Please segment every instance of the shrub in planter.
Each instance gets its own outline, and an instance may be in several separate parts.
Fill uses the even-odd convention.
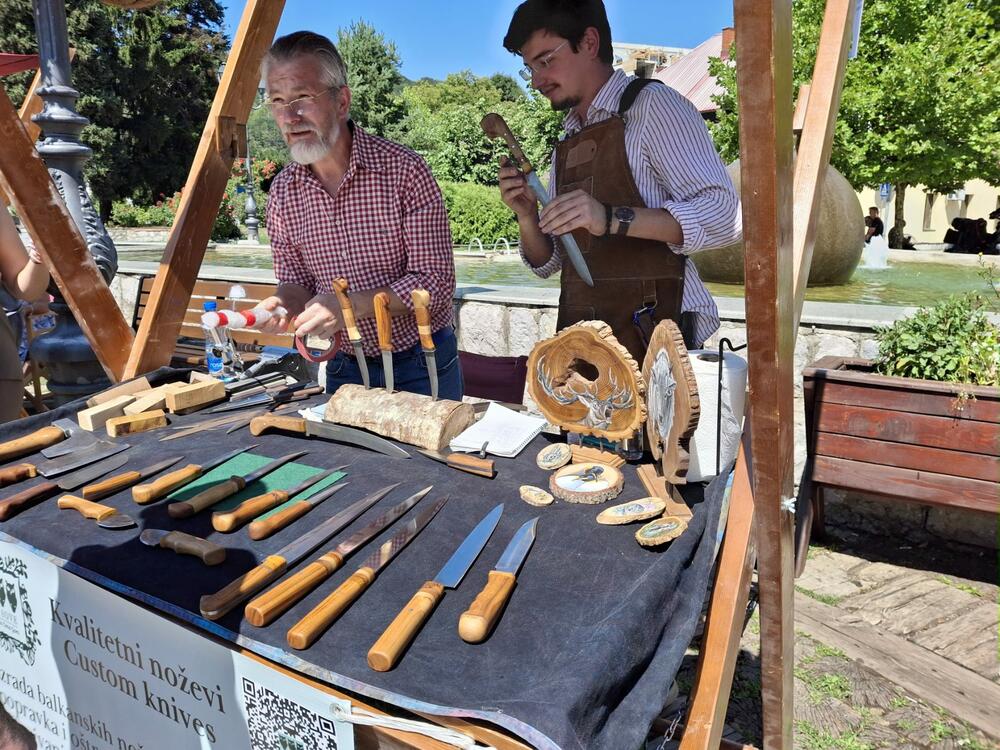
[[[515,214],[500,200],[498,188],[471,183],[439,182],[441,188],[449,218],[453,242],[457,245],[465,245],[474,238],[478,238],[489,248],[498,238],[505,238],[514,243],[518,241],[519,233]]]

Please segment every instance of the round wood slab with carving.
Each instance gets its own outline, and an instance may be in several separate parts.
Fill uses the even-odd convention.
[[[568,502],[586,504],[598,504],[617,497],[622,491],[624,484],[624,477],[621,471],[608,465],[596,463],[569,464],[550,475],[549,485],[550,491],[555,497]]]

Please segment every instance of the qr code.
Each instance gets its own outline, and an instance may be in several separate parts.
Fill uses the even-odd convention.
[[[244,677],[242,682],[252,750],[336,750],[337,746],[335,728],[332,719],[321,716],[274,692]]]

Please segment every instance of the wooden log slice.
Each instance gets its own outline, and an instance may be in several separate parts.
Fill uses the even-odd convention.
[[[617,497],[622,491],[624,484],[624,477],[620,470],[607,465],[596,463],[566,465],[550,476],[549,489],[554,496],[568,502],[584,504],[598,504]]]
[[[601,512],[596,519],[599,524],[606,525],[621,525],[648,519],[662,515],[667,506],[661,499],[654,497],[647,497],[613,506]]]
[[[585,321],[565,328],[554,337],[540,342],[533,348],[528,361],[528,390],[532,399],[549,422],[568,431],[599,436],[612,441],[632,437],[645,421],[645,382],[635,361],[625,348],[618,343],[608,325],[600,321]]]
[[[642,373],[647,385],[646,400],[647,404],[646,426],[647,444],[654,458],[661,462],[663,478],[673,484],[685,483],[689,462],[689,450],[690,442],[698,423],[700,408],[697,385],[681,332],[672,320],[661,320],[654,330],[644,359]]]

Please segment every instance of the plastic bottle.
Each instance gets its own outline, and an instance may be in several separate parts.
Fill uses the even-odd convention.
[[[213,299],[203,303],[204,314],[202,318],[205,341],[206,364],[209,375],[219,378],[224,377],[226,345],[227,336],[225,326],[218,323],[217,304]],[[214,315],[215,325],[210,325],[207,321],[212,321]]]

